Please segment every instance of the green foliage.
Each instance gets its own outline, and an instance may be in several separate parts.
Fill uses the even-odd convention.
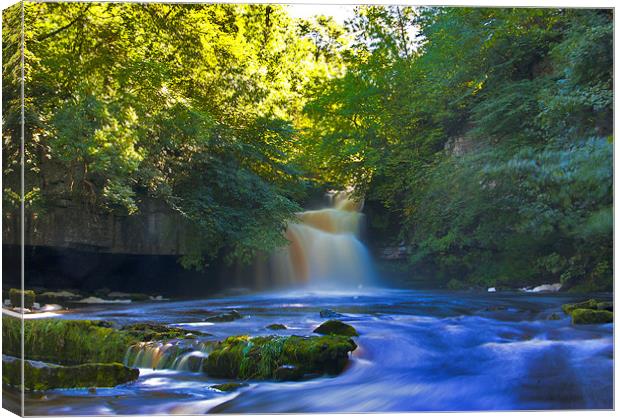
[[[407,8],[360,7],[349,29],[357,39],[350,54],[346,55],[347,74],[327,81],[315,88],[305,111],[316,122],[307,134],[314,144],[308,148],[322,165],[316,169],[328,181],[352,186],[365,195],[371,237],[377,237],[375,245],[408,245],[411,249],[410,265],[413,271],[432,271],[437,282],[457,289],[471,284],[517,286],[559,281],[568,289],[593,291],[611,288],[612,278],[612,118],[612,13],[608,10],[477,8]],[[415,32],[416,38],[399,36]]]

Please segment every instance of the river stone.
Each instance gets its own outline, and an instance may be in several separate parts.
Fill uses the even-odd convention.
[[[562,306],[562,310],[567,314],[571,314],[572,311],[576,309],[597,309],[597,306],[598,302],[594,299],[589,299],[589,300],[582,302],[571,304],[563,304]]]
[[[274,323],[274,324],[267,325],[266,328],[272,330],[285,330],[288,328],[283,324]]]
[[[22,307],[22,294],[23,296],[23,304],[24,302],[23,308],[29,309],[33,308],[35,301],[35,292],[31,290],[23,290],[13,288],[9,290],[9,296],[10,302],[13,307]]]
[[[244,383],[226,383],[222,384],[216,384],[209,387],[223,392],[229,392],[234,391],[242,387],[244,387],[248,385]]]
[[[276,371],[282,366],[292,366],[296,368],[294,377],[308,375],[339,374],[344,368],[348,361],[348,353],[354,350],[358,347],[351,338],[340,336],[314,336],[310,337],[294,336],[265,336],[252,338],[248,336],[232,336],[216,344],[210,354],[203,362],[203,372],[212,377],[235,379],[275,379],[284,377],[284,370]]]
[[[317,327],[313,332],[316,333],[326,335],[339,335],[346,336],[350,337],[359,335],[354,327],[343,322],[338,320],[328,320]]]
[[[613,312],[605,310],[584,309],[578,308],[571,311],[572,323],[575,324],[594,324],[609,323],[613,322]]]
[[[77,388],[114,387],[135,380],[139,377],[139,370],[129,368],[119,363],[91,363],[72,366],[62,366],[26,360],[22,363],[24,367],[24,384],[26,390],[44,390],[60,388]],[[21,386],[21,359],[3,356],[3,384],[17,387]]]
[[[238,311],[233,309],[231,311],[212,316],[206,318],[205,321],[208,322],[231,322],[235,320],[243,318],[242,317],[242,316]]]

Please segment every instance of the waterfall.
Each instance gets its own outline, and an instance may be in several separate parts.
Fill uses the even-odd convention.
[[[145,342],[136,344],[128,348],[125,356],[124,363],[127,367],[154,369],[170,369],[182,371],[201,372],[203,360],[208,357],[213,344],[207,343],[195,342],[189,345],[177,341],[175,342]]]
[[[290,245],[277,251],[268,260],[271,283],[333,288],[344,287],[354,287],[371,283],[373,276],[373,268],[369,252],[359,238],[364,215],[360,212],[363,207],[363,201],[352,199],[348,192],[329,192],[330,207],[322,209],[305,211],[297,214],[299,222],[290,223],[285,233]],[[256,271],[263,271],[265,266],[261,266]]]

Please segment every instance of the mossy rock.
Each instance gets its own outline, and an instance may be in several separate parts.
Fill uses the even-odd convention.
[[[265,328],[272,330],[285,330],[288,328],[283,324],[275,323],[273,324],[267,325]]]
[[[551,320],[560,320],[561,318],[561,316],[557,313],[554,312],[546,319]]]
[[[207,336],[211,334],[195,331],[190,331],[182,328],[172,327],[161,324],[147,322],[143,323],[137,323],[125,326],[121,329],[137,339],[141,341],[160,341],[172,339],[182,339],[195,338],[195,336]]]
[[[242,315],[236,310],[231,310],[231,311],[223,313],[216,315],[210,316],[205,319],[206,322],[231,322],[242,318]]]
[[[604,301],[606,302],[601,302],[597,303],[597,305],[596,309],[599,310],[606,310],[612,312],[613,312],[613,302],[609,301]]]
[[[31,290],[22,290],[13,288],[9,290],[9,297],[12,307],[22,307],[22,293],[24,300],[23,308],[31,309],[35,302],[35,292]]]
[[[613,322],[613,312],[605,310],[585,309],[578,308],[571,311],[572,323],[575,324],[594,324],[609,323]]]
[[[576,309],[597,309],[597,306],[598,302],[594,299],[589,299],[589,300],[582,302],[571,304],[566,304],[562,305],[562,310],[567,314],[571,314],[572,311]]]
[[[348,353],[356,349],[356,345],[351,338],[340,336],[303,337],[299,336],[271,336],[251,338],[247,336],[235,336],[218,343],[203,363],[203,371],[213,377],[237,379],[282,379],[282,375],[276,371],[283,366],[288,366],[296,368],[294,380],[305,375],[339,374],[348,362]]]
[[[209,387],[223,392],[231,392],[243,387],[247,386],[247,384],[243,383],[225,383],[223,384],[217,384]]]
[[[343,322],[338,320],[330,320],[323,323],[312,332],[325,335],[339,335],[351,337],[359,335],[354,327]]]
[[[139,370],[129,368],[119,363],[91,363],[72,366],[61,366],[29,361],[24,361],[24,385],[26,390],[45,390],[61,388],[81,388],[104,387],[113,387],[136,380],[139,376]],[[21,359],[3,356],[3,384],[12,386],[21,387]]]
[[[67,365],[72,365],[86,363],[99,363],[122,362],[127,348],[138,341],[134,336],[113,328],[111,323],[106,321],[80,320],[38,319],[24,320],[25,358]],[[21,357],[21,319],[3,315],[2,343],[4,354]]]

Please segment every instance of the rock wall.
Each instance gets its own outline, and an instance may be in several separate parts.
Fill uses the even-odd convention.
[[[148,198],[141,204],[139,213],[132,215],[120,215],[93,210],[85,205],[67,203],[62,206],[54,206],[41,213],[27,212],[25,218],[25,245],[56,247],[99,252],[144,255],[185,255],[191,246],[191,228],[180,216],[172,211],[162,203]],[[3,244],[20,245],[19,213],[4,213]]]

